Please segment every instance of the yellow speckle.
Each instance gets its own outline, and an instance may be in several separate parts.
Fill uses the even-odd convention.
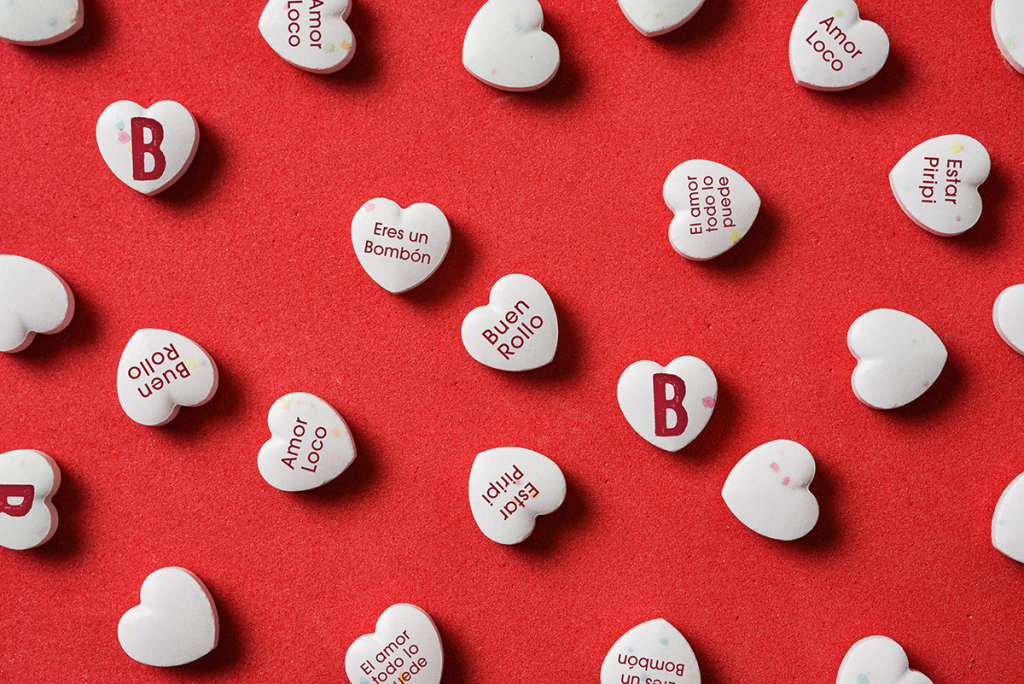
[[[337,437],[341,437],[342,434],[340,429],[335,428],[332,432],[333,436]]]
[[[507,15],[510,20],[515,21],[519,18],[519,13],[516,11],[512,11]]]
[[[656,17],[654,18],[660,18],[661,14],[661,12],[656,12],[654,16]]]
[[[738,243],[740,240],[740,235],[735,231],[734,231],[730,233],[729,238],[734,244]]]
[[[340,47],[344,50],[349,50],[352,44],[348,41],[343,41],[340,43]]]
[[[955,154],[959,154],[964,148],[962,144],[956,141],[951,147],[951,151]]]
[[[281,404],[284,409],[290,409],[291,405],[291,404],[290,400],[285,399],[281,399]]]
[[[1015,50],[1016,46],[1015,40],[1012,38],[1007,38],[1004,43],[1006,49],[1011,51]]]
[[[190,370],[194,370],[197,366],[197,362],[194,358],[190,358],[186,360],[186,365]]]
[[[77,8],[67,14],[67,18],[69,23],[73,24],[77,23],[78,19],[78,12]]]
[[[131,142],[129,140],[129,142],[125,144],[125,146],[126,150],[130,152],[132,148]]]

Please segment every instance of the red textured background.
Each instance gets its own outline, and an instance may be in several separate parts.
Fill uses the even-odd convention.
[[[1023,468],[1024,360],[996,336],[990,310],[1001,289],[1024,281],[1022,130],[1024,79],[1004,62],[991,35],[988,0],[863,0],[861,14],[886,28],[893,50],[879,77],[849,92],[817,94],[794,84],[786,44],[801,1],[709,0],[689,24],[662,39],[644,39],[611,1],[543,0],[547,26],[564,59],[554,82],[536,93],[505,94],[480,83],[461,67],[461,40],[480,2],[357,0],[349,20],[359,44],[353,62],[335,76],[317,76],[290,67],[265,44],[257,29],[260,2],[86,0],[86,27],[70,40],[42,49],[0,44],[0,251],[38,260],[65,277],[79,306],[70,328],[0,360],[0,450],[34,447],[55,457],[63,471],[57,535],[34,552],[0,552],[0,680],[7,682],[342,682],[344,651],[393,602],[417,603],[439,624],[446,656],[443,684],[498,681],[596,682],[603,657],[619,636],[640,622],[664,616],[688,638],[705,682],[832,682],[847,648],[871,633],[891,636],[936,684],[1002,684],[1024,679],[1024,567],[991,548],[989,526],[1000,492]],[[223,636],[216,652],[187,667],[160,671],[129,660],[117,644],[116,625],[149,572],[169,564],[187,567],[206,581],[220,609]],[[886,174],[904,153],[926,138],[949,133],[971,134],[993,158],[981,222],[961,237],[938,238],[914,226],[893,200]],[[946,344],[950,360],[934,388],[905,409],[880,413],[861,404],[851,392],[846,330],[861,313],[880,307],[901,309],[928,323]],[[202,344],[220,365],[222,386],[212,402],[158,429],[136,425],[119,408],[114,383],[119,354],[136,328],[172,329]],[[817,459],[821,520],[805,540],[784,544],[759,537],[734,519],[719,495],[730,468],[752,447],[782,437],[804,443]],[[153,199],[131,191],[107,170],[94,141],[95,121],[108,103],[178,100],[200,121],[201,141],[193,166],[175,186]],[[672,167],[692,157],[719,161],[745,175],[764,201],[752,231],[733,251],[708,263],[688,263],[669,246],[661,186]],[[292,495],[269,488],[255,467],[271,402],[292,390],[316,393],[337,408],[353,430],[359,455],[349,470],[321,491]],[[720,378],[719,404],[704,434],[677,455],[653,448],[631,430],[615,403],[617,376],[634,360],[668,361],[683,354],[704,358]],[[569,484],[566,503],[517,548],[493,544],[474,526],[465,491],[474,455],[500,445],[540,450],[563,468]],[[348,226],[359,205],[376,196],[438,205],[454,227],[451,251],[432,279],[406,295],[392,296],[368,279],[352,251]],[[460,322],[501,276],[517,271],[539,279],[554,299],[562,336],[552,365],[523,375],[492,371],[471,359],[460,344]]]

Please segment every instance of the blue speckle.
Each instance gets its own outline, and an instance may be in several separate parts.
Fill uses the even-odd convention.
[[[635,650],[631,647],[627,647],[625,651],[628,654],[632,654],[634,651]]]
[[[360,684],[369,684],[369,680],[365,677],[361,677],[360,680]]]
[[[862,673],[858,675],[857,680],[858,684],[869,684],[869,680],[868,676]]]
[[[512,27],[515,32],[519,33],[523,32],[523,28],[521,24],[517,22],[515,22]]]
[[[51,17],[47,22],[49,26],[53,27],[57,26],[58,22],[56,17]]]
[[[660,638],[660,642],[661,644],[666,646],[669,644],[669,640],[665,637]]]
[[[118,118],[115,122],[115,127],[119,130],[123,130],[124,128],[124,123],[122,119]]]

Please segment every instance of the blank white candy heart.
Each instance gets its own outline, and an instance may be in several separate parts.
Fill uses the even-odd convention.
[[[703,5],[704,0],[618,0],[620,8],[633,26],[644,36],[651,37],[665,34],[685,24]]]
[[[268,423],[272,436],[260,449],[258,463],[259,472],[269,484],[282,491],[302,491],[316,488],[333,480],[349,466],[356,456],[355,445],[347,425],[338,413],[325,401],[309,393],[291,393],[275,401],[268,414]]]
[[[789,43],[789,56],[792,72],[797,83],[811,89],[829,91],[849,89],[870,80],[880,71],[888,56],[890,42],[885,32],[878,24],[860,19],[858,6],[852,0],[809,0],[802,8],[794,24]]]
[[[664,200],[675,216],[670,225],[669,238],[674,249],[685,258],[701,261],[711,259],[731,249],[745,236],[757,216],[761,201],[754,188],[739,174],[724,165],[710,161],[695,159],[680,164],[667,177],[663,190]]]
[[[362,206],[353,217],[351,230],[353,246],[361,265],[374,281],[390,292],[401,293],[417,287],[434,273],[446,256],[451,240],[450,226],[444,214],[435,206],[427,203],[418,203],[404,209],[390,199],[376,197]]]
[[[16,44],[34,46],[48,45],[63,40],[76,32],[84,25],[84,14],[82,0],[4,0],[0,5],[0,39]]]
[[[130,187],[146,195],[154,195],[171,186],[183,175],[193,161],[199,142],[198,123],[186,108],[174,101],[159,101],[146,110],[132,101],[119,101],[107,107],[98,120],[96,130],[97,141],[102,157],[115,176]]]
[[[558,326],[555,311],[549,295],[540,283],[526,275],[512,274],[499,279],[491,289],[489,304],[472,310],[464,320],[461,333],[464,345],[472,357],[483,364],[496,369],[510,371],[526,371],[546,365],[553,359],[558,343]]]
[[[467,31],[463,47],[463,64],[472,75],[490,86],[507,91],[526,91],[538,89],[552,80],[559,67],[560,59],[558,46],[552,37],[543,31],[543,10],[537,0],[488,0],[476,14]]]
[[[992,523],[992,542],[994,547],[1007,556],[1024,564],[1024,474],[1021,474],[1012,481],[1002,494],[995,508]]]
[[[976,224],[982,212],[982,201],[977,189],[988,177],[991,166],[989,155],[981,143],[971,137],[962,135],[947,135],[931,139],[914,147],[894,166],[889,175],[891,189],[900,207],[919,226],[935,235],[948,236],[961,234]]]
[[[917,398],[933,384],[943,369],[947,358],[947,351],[938,336],[925,324],[909,314],[889,309],[877,309],[864,314],[854,321],[848,332],[847,340],[849,349],[858,362],[851,379],[854,393],[860,401],[875,408],[890,409],[902,406]]]
[[[355,39],[346,21],[351,11],[351,2],[347,0],[269,0],[260,18],[259,29],[265,40],[284,60],[301,69],[316,73],[333,73],[347,65],[355,53]]]
[[[997,298],[993,308],[993,319],[997,332],[1008,345],[1020,354],[1024,354],[1024,283],[1006,288]]]
[[[60,486],[61,478],[60,469],[51,457],[37,450],[21,449],[0,454],[0,546],[16,550],[30,549],[45,543],[54,535],[58,525],[58,515],[51,499]]]
[[[620,377],[617,387],[618,403],[626,420],[637,433],[656,447],[669,451],[678,451],[694,440],[708,423],[717,400],[717,381],[711,368],[699,358],[687,356],[675,359],[665,368],[652,361],[638,361],[627,367]]]
[[[900,645],[888,637],[880,636],[872,636],[863,639],[854,644],[843,659],[837,677],[837,684],[932,684],[931,680],[920,672],[910,670],[908,658]]]
[[[472,467],[469,480],[469,498],[474,519],[485,536],[498,543],[509,545],[520,543],[530,535],[534,528],[536,516],[548,514],[558,509],[564,500],[566,493],[566,481],[559,467],[553,461],[534,451],[513,447],[504,447],[485,451],[477,455]]]
[[[151,666],[166,667],[182,665],[196,660],[214,649],[219,641],[219,619],[213,599],[205,584],[193,573],[181,567],[165,567],[154,572],[145,579],[141,588],[141,603],[127,611],[121,618],[118,625],[118,639],[125,653],[138,662]]]
[[[348,649],[345,659],[345,670],[351,684],[395,684],[399,682],[408,682],[412,684],[439,684],[443,668],[443,653],[440,638],[435,625],[427,613],[416,606],[409,604],[395,604],[383,612],[376,624],[375,633],[359,637]]]
[[[117,373],[117,391],[122,408],[131,419],[143,425],[156,426],[165,424],[176,416],[180,406],[199,406],[208,402],[215,394],[218,384],[218,372],[215,362],[198,344],[180,334],[156,329],[143,329],[136,332],[125,347],[120,360]]]
[[[757,447],[742,458],[731,471],[723,487],[722,496],[730,510],[746,526],[759,534],[773,539],[787,541],[802,537],[812,530],[819,516],[819,506],[814,496],[808,489],[815,472],[815,462],[809,451],[798,443],[787,440],[777,440]]]
[[[13,353],[25,349],[32,341],[36,333],[51,334],[65,329],[72,319],[75,307],[73,294],[65,281],[42,264],[15,255],[0,255],[0,351]]]
[[[1024,73],[1024,50],[1021,49],[1024,44],[1024,4],[1019,0],[993,0],[991,8],[991,23],[994,36],[1001,53],[1011,66],[1019,72]]]
[[[700,684],[700,672],[694,653],[683,635],[664,619],[655,619],[636,626],[620,638],[612,647],[603,661],[600,674],[600,684],[615,684],[643,682],[645,677],[652,682],[657,679],[665,684]]]

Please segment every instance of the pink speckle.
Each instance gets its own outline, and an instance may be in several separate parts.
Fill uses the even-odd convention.
[[[776,462],[772,462],[769,467],[774,471],[778,473],[780,469]]]
[[[363,207],[365,211],[369,212],[373,211],[375,207],[374,206],[373,202],[367,202]]]
[[[790,482],[790,478],[789,477],[785,477],[782,482],[783,486],[787,486]]]
[[[961,222],[961,217],[959,216],[957,216],[956,219],[957,222]]]
[[[716,401],[715,397],[708,396],[703,398],[703,406],[707,408],[714,408]]]
[[[124,130],[118,132],[118,139],[122,144],[126,144],[130,141],[130,137]]]

